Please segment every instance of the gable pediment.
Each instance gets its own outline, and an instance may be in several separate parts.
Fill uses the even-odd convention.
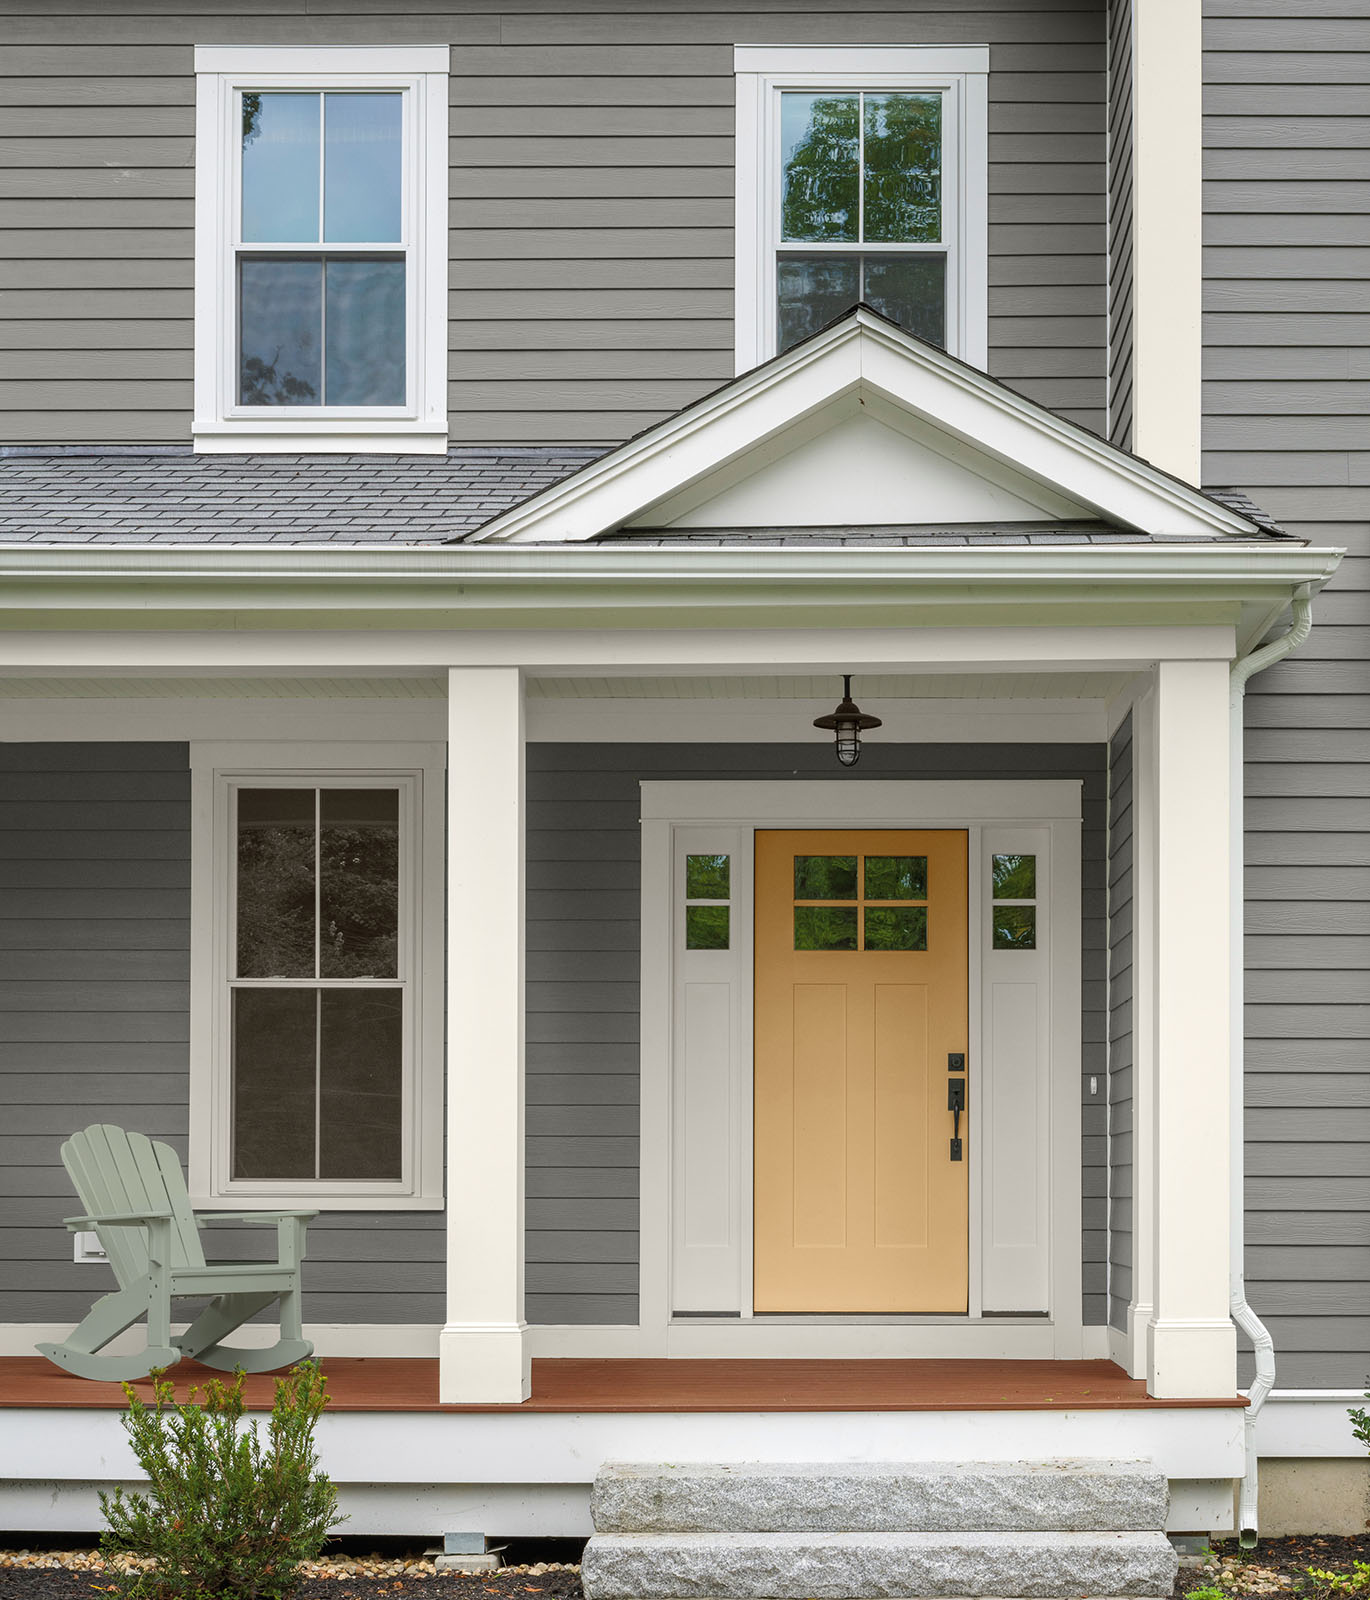
[[[1168,537],[1251,538],[1259,530],[1240,514],[1048,411],[863,307],[777,358],[740,377],[486,525],[473,536],[475,542],[582,542],[647,528],[868,526],[1090,520]]]

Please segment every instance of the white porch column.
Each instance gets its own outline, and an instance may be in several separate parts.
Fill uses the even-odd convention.
[[[1200,483],[1202,252],[1202,21],[1200,0],[1146,0],[1132,5],[1133,319],[1133,449],[1146,459],[1192,484]]]
[[[447,933],[447,1311],[440,1342],[440,1399],[444,1402],[518,1403],[530,1394],[530,1364],[524,1319],[524,869],[525,835],[523,689],[518,667],[467,667],[448,670]]]
[[[1163,1399],[1229,1395],[1236,1391],[1236,1340],[1229,1314],[1229,941],[1228,666],[1223,661],[1163,661],[1157,666],[1154,758],[1155,840],[1153,939],[1153,1122],[1150,1151],[1153,1216],[1152,1309],[1147,1341],[1148,1392]]]

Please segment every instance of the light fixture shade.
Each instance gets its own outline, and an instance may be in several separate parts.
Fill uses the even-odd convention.
[[[835,753],[840,764],[849,767],[857,763],[860,756],[862,733],[869,729],[882,726],[880,718],[862,712],[850,697],[851,675],[844,675],[843,698],[831,714],[815,719],[813,725],[817,728],[834,731]]]

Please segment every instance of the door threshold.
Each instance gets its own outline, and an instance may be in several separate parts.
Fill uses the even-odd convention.
[[[734,1328],[749,1325],[771,1328],[779,1326],[825,1326],[848,1327],[887,1326],[960,1326],[991,1322],[996,1326],[1027,1325],[1037,1327],[1051,1325],[1050,1313],[983,1313],[975,1317],[965,1313],[871,1314],[851,1313],[843,1314],[756,1313],[746,1317],[736,1313],[677,1313],[672,1316],[670,1325],[686,1327],[721,1326]]]

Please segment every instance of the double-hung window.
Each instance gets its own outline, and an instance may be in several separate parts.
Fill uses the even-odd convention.
[[[986,356],[986,122],[988,50],[978,47],[742,47],[738,48],[737,359],[741,371],[793,346],[859,303],[866,303],[906,329],[982,367]]]
[[[196,835],[191,1172],[198,1194],[250,1203],[419,1204],[441,1195],[441,818],[432,816],[432,790],[441,795],[441,761],[418,746],[423,765],[401,768],[344,766],[290,769],[219,765],[213,747],[196,746],[192,760],[199,792]]]
[[[207,449],[445,449],[446,50],[198,49],[196,441]]]

